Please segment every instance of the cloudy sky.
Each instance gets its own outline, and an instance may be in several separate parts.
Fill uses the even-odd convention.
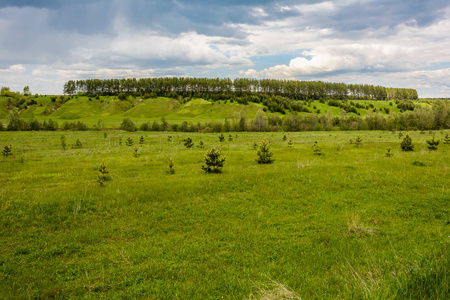
[[[450,97],[450,2],[446,0],[340,0],[334,1],[254,0],[5,0],[0,0],[0,86],[8,86],[15,91],[20,91],[28,84],[32,92],[43,94],[61,93],[64,82],[73,79],[100,78],[181,76],[237,78],[241,77],[316,80],[351,83],[361,83],[417,89],[420,97]]]

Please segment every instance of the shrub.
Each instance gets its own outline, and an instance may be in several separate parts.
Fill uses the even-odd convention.
[[[82,144],[80,140],[78,138],[73,146],[72,144],[72,148],[82,148]]]
[[[207,151],[204,157],[206,167],[202,165],[202,170],[206,172],[207,173],[221,173],[221,170],[226,159],[226,157],[221,157],[222,154],[220,149],[212,148],[208,150]]]
[[[125,118],[121,124],[121,129],[131,132],[136,131],[136,126],[130,118]]]
[[[223,134],[222,133],[219,137],[219,141],[222,142],[224,142],[225,138]]]
[[[66,139],[64,135],[61,135],[60,139],[61,143],[61,146],[63,150],[66,150],[66,145],[67,147],[66,140]]]
[[[407,133],[403,140],[401,144],[401,147],[402,151],[413,151],[414,145],[413,146],[412,141],[408,134]]]
[[[270,150],[270,145],[268,141],[264,140],[263,140],[259,146],[257,153],[258,158],[255,160],[260,164],[269,164],[274,162],[274,160],[272,158],[273,154]]]

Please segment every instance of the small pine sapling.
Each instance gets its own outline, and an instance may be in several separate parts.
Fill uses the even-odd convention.
[[[284,141],[288,140],[287,139],[286,135],[284,135],[282,140]]]
[[[290,139],[287,144],[289,148],[293,147],[293,143],[291,139]]]
[[[191,148],[195,145],[194,144],[191,138],[189,137],[183,140],[184,144],[185,147],[187,148]]]
[[[359,135],[356,139],[354,144],[356,145],[354,146],[358,148],[362,146],[362,140]]]
[[[444,138],[443,140],[443,144],[450,144],[450,135],[447,133]]]
[[[229,134],[229,138],[228,139],[229,141],[233,141],[233,138],[231,134]]]
[[[385,155],[387,157],[392,157],[393,155],[393,153],[391,151],[391,147],[387,147],[387,151]]]
[[[270,150],[270,145],[268,141],[264,140],[263,140],[259,146],[257,153],[258,158],[255,160],[259,163],[257,164],[269,164],[274,162],[274,159],[272,159],[273,154]]]
[[[119,137],[119,145],[122,146],[122,137]]]
[[[72,148],[82,148],[82,143],[78,138],[73,146],[72,144]]]
[[[7,157],[12,155],[12,147],[11,145],[7,146],[9,145],[5,145],[3,150],[2,152],[3,156]]]
[[[170,174],[175,174],[175,170],[174,165],[175,165],[173,160],[170,156],[167,161],[168,167],[167,173]]]
[[[353,140],[351,138],[349,141],[350,144],[353,144]]]
[[[403,136],[403,133],[401,132],[398,133],[398,137],[400,140]]]
[[[104,138],[106,139],[108,135],[106,131],[104,131]]]
[[[427,146],[429,150],[437,150],[437,146],[439,145],[440,140],[435,140],[435,136],[433,133],[433,138],[430,140],[426,140]]]
[[[325,155],[321,152],[321,148],[318,146],[318,142],[316,141],[315,141],[312,147],[313,148],[313,152],[315,156],[316,155],[320,156]]]
[[[61,135],[60,139],[61,143],[61,146],[63,150],[66,150],[66,146],[67,147],[65,135]]]
[[[255,150],[258,148],[258,145],[255,141],[252,146],[254,151]]]
[[[170,134],[167,138],[168,142],[171,142],[172,141],[172,137]]]
[[[140,144],[144,144],[145,142],[145,140],[143,136],[141,136],[139,142]]]
[[[126,146],[133,146],[134,142],[132,138],[130,137],[128,137],[125,142]]]
[[[413,151],[414,147],[413,143],[412,145],[412,140],[410,136],[407,133],[406,135],[401,143],[401,147],[402,151]]]
[[[99,172],[97,176],[98,176],[97,181],[98,182],[100,186],[105,186],[105,184],[106,182],[111,180],[111,177],[108,171],[104,162],[103,161],[99,168]]]
[[[222,142],[224,142],[225,138],[223,134],[222,133],[219,137],[219,141]]]
[[[226,157],[221,157],[222,154],[220,149],[212,148],[208,150],[207,151],[204,157],[206,167],[202,165],[202,170],[206,172],[207,173],[221,173]]]
[[[139,149],[136,145],[134,148],[133,157],[138,158],[140,155]]]
[[[202,140],[200,140],[198,147],[200,148],[204,148],[204,144]]]

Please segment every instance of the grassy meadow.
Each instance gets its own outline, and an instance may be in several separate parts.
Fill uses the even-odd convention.
[[[297,299],[450,299],[450,188],[450,145],[439,144],[437,151],[428,151],[425,141],[433,136],[429,133],[409,132],[415,147],[413,152],[401,152],[399,134],[385,131],[266,133],[224,133],[225,141],[219,142],[219,134],[205,133],[91,131],[87,132],[0,132],[0,146],[12,144],[12,157],[0,156],[0,299],[275,299],[281,295]],[[206,174],[201,168],[206,150],[218,146],[226,158],[222,174]],[[259,165],[253,145],[269,139],[275,163]],[[103,188],[96,182],[99,167],[103,160],[112,178]],[[188,150],[181,141],[190,136],[195,145]],[[167,173],[169,157],[175,162],[175,174]],[[359,136],[363,139],[361,148],[349,143]],[[314,155],[312,147],[315,141],[324,155]],[[60,136],[66,137],[67,149],[62,150]],[[450,130],[434,132],[441,140]],[[82,142],[82,148],[71,148],[77,138]],[[133,147],[124,145],[128,136],[134,140]],[[386,158],[387,147],[391,147],[393,156]],[[138,146],[139,156],[134,158],[134,145]],[[197,147],[201,139],[206,148]],[[195,113],[185,107],[186,115]],[[138,144],[142,134],[145,143]]]

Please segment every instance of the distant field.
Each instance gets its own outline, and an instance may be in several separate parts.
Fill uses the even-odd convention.
[[[274,133],[224,133],[225,141],[219,142],[219,134],[167,132],[163,133],[108,131],[92,132],[0,132],[0,147],[11,144],[13,157],[0,156],[0,299],[175,299],[262,299],[264,295],[279,294],[282,287],[304,299],[450,299],[449,264],[450,238],[450,145],[439,144],[437,151],[428,151],[425,141],[433,136],[429,133],[410,132],[415,147],[413,152],[401,152],[399,133],[377,131]],[[174,120],[183,116],[195,119],[199,110],[211,112],[204,119],[230,117],[218,103],[210,104],[198,99],[185,106],[166,98],[142,101],[127,111],[114,101],[103,106],[82,101],[83,107],[91,107],[93,115],[84,114],[82,120],[96,122],[101,115],[105,122],[119,122],[127,114],[137,119],[159,118],[162,113]],[[220,147],[226,159],[222,174],[205,174],[201,168],[206,149]],[[275,163],[259,166],[253,144],[269,139]],[[101,188],[96,181],[99,167],[103,160],[113,179]],[[141,156],[133,158],[134,148],[124,145],[128,137],[132,138]],[[58,113],[60,118],[71,116],[79,109],[73,106]],[[190,136],[195,144],[193,149],[186,149],[181,141]],[[175,174],[167,174],[169,157],[175,162]],[[315,141],[324,155],[314,155],[312,147]],[[247,111],[249,115],[257,111],[259,105],[250,105]],[[433,132],[441,140],[450,130]],[[352,143],[359,136],[363,141],[359,149]],[[61,134],[67,141],[67,150],[61,148]],[[70,148],[78,138],[83,148]],[[391,147],[393,156],[386,158],[387,147]],[[158,102],[157,109],[147,105],[151,101]],[[197,148],[201,140],[206,148]],[[137,142],[142,134],[144,143]]]

